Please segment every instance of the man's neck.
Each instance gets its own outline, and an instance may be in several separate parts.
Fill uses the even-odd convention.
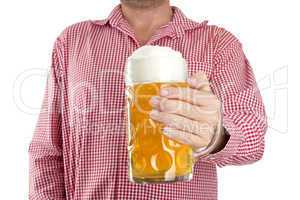
[[[131,27],[134,31],[137,38],[141,44],[143,44],[147,42],[158,28],[169,23],[173,15],[171,6],[170,5],[169,1],[167,1],[161,5],[157,7],[143,9],[133,8],[127,6],[123,4],[121,6],[123,14],[125,18],[128,22]]]

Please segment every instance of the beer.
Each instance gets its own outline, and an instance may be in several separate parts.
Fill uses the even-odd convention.
[[[151,97],[159,95],[161,87],[187,87],[186,78],[186,65],[183,58],[176,53],[176,57],[169,55],[162,58],[161,54],[154,56],[148,54],[153,54],[153,50],[160,51],[174,51],[165,47],[157,47],[147,46],[141,48],[128,59],[126,70],[126,92],[128,131],[129,175],[131,181],[141,183],[151,183],[190,180],[192,176],[193,165],[192,152],[191,147],[180,143],[170,139],[162,133],[163,129],[163,124],[153,120],[149,116],[150,111],[153,109],[150,103]],[[142,51],[143,57],[137,57]]]

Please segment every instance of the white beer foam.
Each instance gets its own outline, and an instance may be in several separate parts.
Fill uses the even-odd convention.
[[[187,66],[186,61],[183,57],[181,53],[172,49],[168,47],[155,46],[151,46],[147,45],[149,46],[144,46],[134,51],[132,55],[127,59],[125,73],[125,79],[127,86],[135,83],[156,82],[185,82],[187,78]]]

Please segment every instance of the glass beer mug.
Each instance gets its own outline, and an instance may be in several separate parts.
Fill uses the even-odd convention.
[[[186,78],[187,80],[187,65],[185,60],[180,53],[169,48],[156,46],[144,46],[135,51],[128,59],[126,63],[125,75],[126,85],[126,109],[128,144],[129,164],[129,173],[130,181],[137,183],[157,183],[189,180],[192,178],[193,168],[192,148],[188,146],[170,139],[162,133],[163,128],[163,124],[151,119],[148,115],[152,109],[150,102],[151,97],[155,96],[159,96],[160,88],[168,86],[175,87],[187,87]]]

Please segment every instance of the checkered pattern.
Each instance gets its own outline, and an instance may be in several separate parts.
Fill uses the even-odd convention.
[[[41,111],[33,139],[29,147],[30,161],[30,200],[98,200],[109,199],[132,200],[210,200],[217,199],[217,181],[216,166],[235,165],[240,165],[254,162],[262,157],[264,146],[264,136],[267,124],[264,108],[251,67],[243,52],[240,42],[230,33],[224,29],[216,26],[208,25],[206,21],[198,23],[186,18],[178,8],[173,7],[174,14],[172,20],[168,25],[161,27],[147,43],[153,45],[167,46],[181,52],[188,62],[189,75],[201,70],[205,72],[210,81],[213,92],[222,100],[224,126],[230,135],[229,141],[223,150],[198,161],[194,168],[194,176],[192,181],[169,184],[160,184],[144,185],[129,183],[128,178],[127,151],[124,109],[124,69],[126,58],[135,50],[140,47],[131,28],[123,17],[120,6],[117,6],[106,20],[80,22],[66,28],[57,39],[54,46],[51,69]]]

